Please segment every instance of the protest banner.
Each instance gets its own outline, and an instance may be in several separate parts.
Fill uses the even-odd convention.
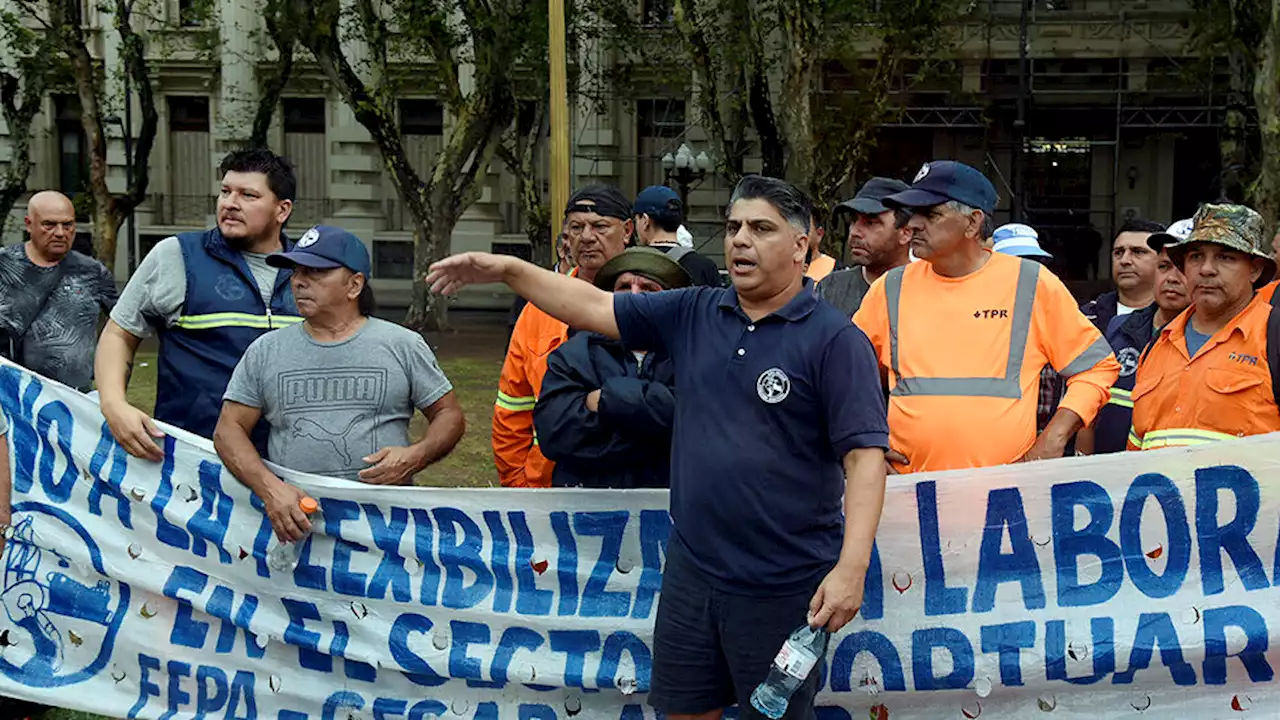
[[[384,488],[286,473],[321,505],[295,568],[281,573],[267,561],[277,543],[257,501],[221,465],[208,442],[174,430],[164,440],[164,463],[135,460],[115,445],[93,400],[11,365],[0,366],[0,405],[10,421],[14,530],[5,550],[0,622],[0,693],[113,717],[307,720],[653,718],[644,701],[652,659],[651,633],[670,525],[664,492]],[[1280,626],[1278,533],[1280,529],[1280,439],[1263,437],[1184,450],[1065,460],[976,471],[891,478],[862,613],[833,642],[822,672],[819,718],[984,718],[1277,717],[1275,629]]]

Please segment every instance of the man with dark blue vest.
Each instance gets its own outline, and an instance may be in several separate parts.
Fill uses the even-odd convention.
[[[143,260],[125,288],[99,340],[95,369],[102,411],[117,442],[134,456],[159,461],[164,456],[154,439],[164,437],[144,411],[128,405],[126,390],[137,348],[143,339],[156,332],[160,341],[155,418],[203,437],[212,437],[230,376],[249,344],[268,331],[300,322],[289,281],[290,271],[267,265],[266,256],[289,249],[282,228],[290,216],[296,188],[296,176],[288,160],[265,149],[232,151],[221,163],[222,182],[217,204],[217,227],[206,231],[182,233],[159,242]],[[255,444],[266,452],[266,426],[261,424],[253,433]]]

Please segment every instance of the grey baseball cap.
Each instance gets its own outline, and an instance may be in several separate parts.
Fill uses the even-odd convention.
[[[906,190],[910,187],[904,182],[895,179],[882,177],[873,177],[864,184],[852,198],[837,205],[835,212],[852,212],[868,215],[876,215],[892,209],[883,204],[884,198]]]

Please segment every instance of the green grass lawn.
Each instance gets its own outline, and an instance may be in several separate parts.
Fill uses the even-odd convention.
[[[450,456],[419,474],[415,481],[419,485],[441,487],[489,487],[497,484],[497,476],[493,465],[490,441],[490,429],[493,406],[502,357],[443,357],[439,362],[453,384],[467,420],[467,432]],[[154,406],[156,387],[156,358],[154,353],[139,352],[128,394],[131,403],[149,412]],[[42,716],[43,720],[104,720],[97,715],[62,709],[55,709]],[[411,425],[411,435],[416,439],[421,437],[426,421],[419,413]]]

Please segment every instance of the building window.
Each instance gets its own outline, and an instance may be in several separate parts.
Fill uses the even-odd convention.
[[[283,114],[283,128],[286,133],[295,134],[323,134],[326,128],[325,111],[325,98],[300,98],[283,98],[282,104]]]
[[[414,246],[412,242],[400,241],[386,241],[374,240],[373,245],[373,276],[380,279],[390,279],[411,280],[414,276],[413,268],[414,264]]]
[[[55,122],[59,160],[59,188],[64,194],[73,197],[87,188],[89,181],[89,156],[87,143],[81,122],[81,106],[78,98],[73,95],[56,95],[54,99]]]
[[[642,22],[646,25],[670,25],[674,23],[674,0],[642,0]]]
[[[643,99],[637,101],[638,134],[642,138],[653,138],[672,139],[680,137],[685,132],[686,122],[686,102],[681,99]]]
[[[208,97],[192,96],[168,96],[167,100],[169,112],[169,129],[173,132],[210,132],[210,113]]]
[[[532,248],[529,243],[495,242],[491,244],[491,253],[501,255],[507,255],[519,258],[532,263]]]
[[[161,241],[171,236],[163,234],[144,234],[139,236],[138,240],[139,244],[139,262],[148,255],[153,248]]]
[[[197,7],[195,0],[178,0],[178,16],[180,25],[184,27],[198,27],[202,25],[203,19],[202,17],[203,13],[201,9]]]
[[[92,233],[88,231],[77,231],[74,237],[72,245],[73,250],[94,258],[95,256],[92,238]]]
[[[444,109],[439,101],[432,99],[403,99],[398,102],[399,119],[405,153],[411,167],[422,178],[429,178],[433,172],[437,158],[443,146],[444,120]],[[416,222],[407,208],[400,202],[391,180],[387,177],[384,182],[386,196],[396,198],[396,210],[400,227],[412,227]]]
[[[291,97],[282,100],[282,122],[285,135],[285,154],[296,168],[297,188],[290,224],[295,227],[305,227],[323,222],[328,212],[327,198],[329,187],[328,156],[329,152],[326,133],[326,99],[313,97],[305,98]]]
[[[213,197],[214,177],[210,131],[210,109],[208,96],[167,96],[169,134],[168,149],[170,167],[168,193],[153,204],[157,213],[157,221],[166,224],[199,228],[213,211]]]
[[[400,127],[402,135],[415,135],[442,136],[444,129],[444,114],[442,104],[436,100],[428,99],[404,99],[399,101]]]
[[[638,171],[637,176],[638,188],[662,184],[665,180],[661,159],[666,152],[675,152],[686,129],[686,102],[681,99],[641,99],[636,102]]]

